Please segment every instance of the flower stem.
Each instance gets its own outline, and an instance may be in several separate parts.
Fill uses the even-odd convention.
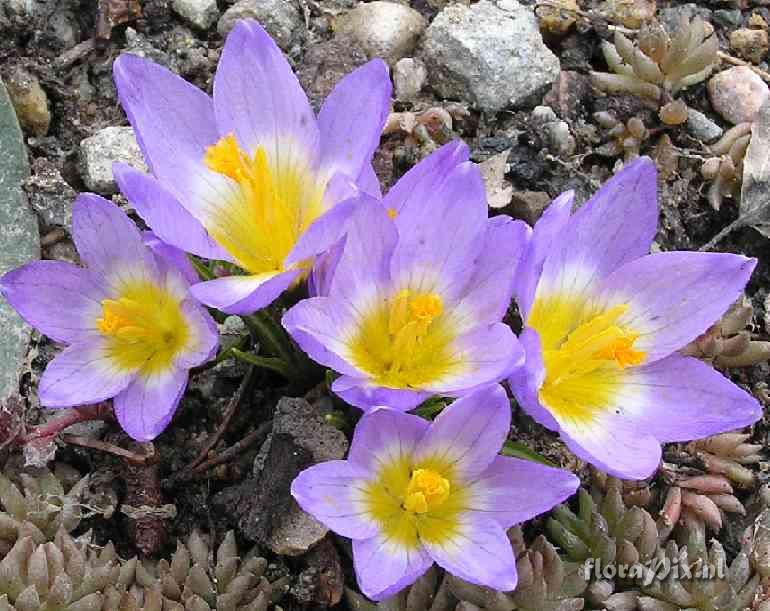
[[[275,321],[266,310],[260,310],[252,315],[243,317],[245,323],[254,336],[272,355],[281,359],[288,365],[294,364],[294,356],[291,349],[288,337],[281,327],[279,327]]]
[[[232,347],[231,352],[233,356],[244,362],[264,369],[268,369],[278,373],[291,382],[294,378],[291,367],[286,362],[279,358],[273,357],[265,357],[254,354],[250,352],[244,352]]]

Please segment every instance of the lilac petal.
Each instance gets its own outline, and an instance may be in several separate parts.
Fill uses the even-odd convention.
[[[322,296],[328,296],[333,277],[344,250],[345,237],[331,247],[323,254],[316,257],[312,270],[308,278],[308,292],[311,297]]]
[[[686,441],[742,428],[756,422],[762,415],[761,407],[755,398],[709,366],[694,358],[674,354],[645,366],[631,369],[624,378],[617,401],[629,418],[635,421],[638,428],[653,435],[661,442]]]
[[[423,438],[417,451],[417,462],[428,460],[449,467],[455,476],[465,481],[470,481],[487,468],[497,455],[510,430],[511,414],[510,404],[505,392],[500,385],[494,384],[483,388],[456,400],[436,417],[428,431]]]
[[[546,376],[541,345],[537,332],[530,328],[525,328],[519,336],[519,340],[525,352],[525,363],[514,370],[508,380],[512,391],[520,406],[533,418],[542,425],[554,431],[559,431],[559,426],[549,410],[540,403],[538,393],[543,384]]]
[[[35,261],[7,273],[0,280],[0,291],[11,306],[31,325],[57,342],[73,343],[96,331],[95,323],[102,313],[101,301],[107,297],[103,282],[96,274],[68,263],[56,261]]]
[[[458,139],[444,145],[432,153],[409,170],[391,188],[385,197],[383,203],[385,207],[391,209],[396,213],[400,213],[403,207],[407,205],[421,206],[432,198],[435,192],[451,173],[457,165],[469,160],[469,150],[466,144]]]
[[[515,297],[522,319],[526,320],[531,309],[539,279],[542,272],[544,260],[553,248],[569,219],[574,200],[574,191],[568,191],[558,196],[551,202],[535,225],[526,250],[520,261],[516,270],[514,290]]]
[[[488,220],[484,247],[476,262],[474,272],[464,290],[464,295],[452,312],[453,328],[462,333],[482,324],[490,324],[501,321],[510,306],[516,270],[519,258],[525,250],[530,231],[529,227],[522,221],[515,221],[509,217],[501,215]]]
[[[475,512],[481,512],[498,522],[505,530],[516,524],[522,523],[548,511],[574,494],[580,484],[580,480],[571,473],[563,470],[549,467],[531,461],[501,456],[496,456],[488,468],[471,482],[468,488],[467,508]]]
[[[321,171],[327,174],[340,172],[357,178],[369,166],[373,154],[380,140],[381,133],[389,112],[391,85],[387,66],[381,59],[373,59],[344,77],[334,88],[321,107],[318,118],[321,143]]]
[[[265,30],[254,20],[240,20],[227,37],[214,80],[214,102],[217,124],[221,134],[234,133],[247,151],[253,151],[258,146],[277,146],[277,141],[282,140],[285,146],[298,146],[312,162],[318,153],[319,130],[314,115],[307,98],[284,56]],[[272,149],[268,148],[269,156],[277,158]]]
[[[376,475],[381,467],[402,462],[411,463],[421,440],[430,426],[427,421],[419,417],[387,409],[381,409],[363,416],[356,427],[348,456],[349,461],[372,475]]]
[[[503,591],[510,591],[515,589],[517,582],[516,562],[510,542],[504,530],[496,521],[482,513],[469,512],[459,515],[456,534],[442,541],[431,542],[423,541],[426,550],[439,565],[450,573],[469,582]]]
[[[359,199],[350,199],[336,205],[313,222],[301,236],[286,258],[284,265],[289,266],[320,254],[328,250],[343,237],[347,229],[348,221],[359,203]]]
[[[120,101],[135,131],[146,161],[155,176],[169,188],[181,194],[186,193],[191,176],[199,172],[206,149],[217,142],[220,136],[216,128],[212,99],[202,91],[170,71],[148,60],[129,54],[123,54],[114,62],[113,73]]]
[[[188,369],[198,366],[208,361],[215,356],[219,345],[219,334],[217,325],[208,312],[192,299],[188,299],[181,304],[182,313],[188,327],[190,338],[183,352],[177,357],[176,362],[177,367]]]
[[[106,277],[113,287],[126,283],[141,281],[157,276],[158,270],[153,254],[144,244],[138,228],[116,205],[94,194],[81,194],[74,203],[72,216],[73,238],[81,259],[91,270]]]
[[[346,460],[335,460],[314,465],[303,471],[293,480],[290,492],[302,509],[314,517],[336,533],[352,539],[365,539],[375,536],[379,530],[379,524],[373,520],[367,509],[364,495],[368,472]]]
[[[344,374],[360,376],[364,374],[348,362],[348,351],[349,331],[352,323],[350,313],[337,302],[326,297],[317,297],[302,300],[286,312],[282,319],[282,325],[305,352],[315,361]]]
[[[141,442],[150,441],[158,436],[169,424],[184,393],[189,375],[186,370],[173,369],[164,373],[148,376],[140,374],[127,389],[115,397],[114,410],[119,423],[125,432],[135,440]]]
[[[668,355],[681,348],[707,330],[741,294],[756,264],[756,260],[732,254],[689,252],[666,252],[647,256],[628,263],[607,278],[601,288],[600,306],[609,307],[619,304],[629,304],[630,308],[618,321],[640,335],[633,347],[646,353],[646,363]]]
[[[382,533],[365,540],[352,540],[355,573],[360,589],[370,599],[378,601],[388,598],[414,582],[429,569],[434,562],[422,547],[411,548],[403,546],[392,540],[388,540]]]
[[[417,390],[391,388],[378,386],[369,379],[348,375],[343,375],[333,382],[332,390],[346,402],[367,412],[379,407],[386,407],[390,409],[401,411],[410,411],[427,399],[431,397],[434,393]]]
[[[600,281],[620,266],[647,253],[657,228],[656,169],[650,158],[643,157],[625,166],[622,171],[605,183],[591,199],[573,215],[557,241],[551,244],[549,252],[544,262],[537,290],[538,301],[552,296],[579,301],[585,300],[588,288]]]
[[[250,314],[270,304],[285,290],[290,286],[300,273],[299,269],[283,272],[268,272],[256,275],[226,277],[200,283],[192,286],[190,290],[193,296],[205,305],[222,311],[229,314],[245,315]]]
[[[143,242],[155,253],[157,264],[168,273],[172,273],[179,277],[183,280],[183,284],[187,287],[200,281],[198,274],[187,255],[184,251],[163,241],[150,231],[146,231],[142,233]],[[173,269],[173,273],[168,271]]]
[[[169,191],[155,179],[124,164],[114,164],[113,173],[122,193],[126,196],[139,215],[152,229],[155,234],[166,243],[206,259],[232,261],[231,257],[219,246],[215,243],[201,223],[189,213]]]
[[[524,361],[524,352],[519,342],[509,327],[501,322],[490,325],[478,327],[455,340],[453,345],[454,355],[450,358],[460,364],[460,372],[442,378],[438,381],[426,386],[423,390],[441,393],[454,394],[466,391],[478,386],[497,382],[505,378]]]
[[[469,161],[453,168],[444,182],[422,200],[411,200],[402,207],[395,220],[399,233],[399,241],[394,251],[391,266],[391,274],[396,287],[423,292],[439,293],[445,301],[451,302],[458,298],[473,272],[473,262],[482,250],[487,226],[487,214],[486,193],[478,168]]]
[[[47,407],[68,407],[98,403],[115,396],[126,388],[135,377],[136,371],[120,369],[109,357],[106,342],[101,336],[95,336],[69,346],[48,365],[40,380],[38,391],[41,404]]]
[[[382,199],[382,193],[379,179],[371,163],[366,163],[360,173],[356,181],[359,190],[368,195],[377,199]]]

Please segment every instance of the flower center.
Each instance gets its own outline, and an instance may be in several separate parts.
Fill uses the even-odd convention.
[[[204,224],[214,239],[235,258],[241,267],[254,274],[284,270],[284,260],[309,225],[323,213],[323,199],[326,181],[320,180],[307,161],[295,152],[298,147],[282,146],[276,159],[270,158],[264,146],[258,146],[252,156],[241,149],[234,135],[228,134],[206,150],[203,161],[207,168],[234,181],[235,189],[224,189],[216,197],[217,201],[207,202]]]
[[[416,469],[412,475],[406,490],[403,507],[412,513],[423,514],[442,505],[450,496],[450,482],[435,471],[430,469]]]
[[[119,298],[102,300],[102,316],[96,320],[96,328],[108,341],[108,353],[120,368],[134,370],[141,369],[149,374],[167,369],[189,340],[189,330],[177,299],[164,290],[148,282],[143,282],[124,288]]]

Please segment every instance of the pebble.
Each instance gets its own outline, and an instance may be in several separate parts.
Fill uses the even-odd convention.
[[[0,80],[0,275],[32,260],[38,259],[40,255],[38,222],[34,214],[28,207],[21,185],[30,173],[22,133],[14,110],[2,79]],[[0,402],[18,391],[20,374],[25,360],[31,330],[5,301],[0,296],[0,327],[3,331],[0,337]]]
[[[654,18],[656,10],[656,0],[608,0],[600,6],[600,11],[610,22],[622,25],[629,28],[636,29],[640,28],[643,24]]]
[[[215,23],[219,15],[216,0],[172,0],[172,8],[182,18],[195,27],[201,30],[206,30]]]
[[[376,0],[372,2],[359,4],[356,8],[340,16],[334,25],[337,32],[350,34],[361,44],[370,58],[380,57],[392,66],[400,59],[412,54],[419,38],[425,30],[427,22],[417,11],[407,6],[381,0]]]
[[[51,120],[51,116],[48,98],[37,77],[18,66],[11,72],[6,83],[8,94],[15,109],[19,121],[25,133],[32,136],[41,137],[47,134]]]
[[[92,136],[81,141],[80,148],[81,173],[87,188],[92,191],[106,195],[113,194],[118,190],[112,174],[112,164],[118,161],[126,163],[142,171],[147,171],[142,155],[131,127],[108,127],[101,130]]]
[[[26,180],[24,185],[29,195],[30,206],[34,209],[43,225],[48,227],[56,225],[71,228],[72,205],[78,193],[63,179],[58,168],[48,159],[41,157],[34,160],[32,167],[32,175]]]
[[[687,111],[688,115],[686,125],[688,133],[695,138],[705,143],[713,142],[722,136],[723,132],[722,128],[714,122],[709,119],[706,115],[695,109],[689,108]]]
[[[396,99],[400,101],[412,101],[418,96],[424,85],[427,78],[427,71],[423,62],[418,59],[412,58],[402,58],[396,64],[393,70],[393,80]]]
[[[558,77],[560,69],[559,60],[543,43],[533,9],[521,5],[514,0],[483,0],[469,7],[457,4],[450,5],[439,13],[427,30],[422,54],[428,70],[429,84],[442,97],[471,100],[482,111],[498,111],[508,106],[519,107],[539,98]]]
[[[711,78],[707,86],[710,100],[714,110],[724,118],[734,124],[751,121],[770,94],[768,87],[759,75],[746,66],[736,66],[721,72]]]
[[[760,63],[767,53],[769,44],[768,33],[764,30],[741,28],[730,33],[730,47],[741,57],[755,64]]]
[[[240,0],[225,11],[218,23],[217,30],[222,36],[226,36],[232,29],[238,20],[248,18],[257,20],[273,38],[281,49],[288,52],[294,43],[301,39],[304,32],[304,22],[297,3],[284,0]]]
[[[710,22],[712,18],[712,11],[709,9],[694,3],[687,3],[679,6],[664,8],[659,11],[658,15],[658,19],[668,32],[671,33],[678,31],[683,19],[688,23],[692,22],[697,15],[706,22]]]
[[[714,17],[714,21],[724,27],[731,28],[735,28],[740,24],[742,15],[740,10],[736,9],[719,9],[714,11],[713,15]]]

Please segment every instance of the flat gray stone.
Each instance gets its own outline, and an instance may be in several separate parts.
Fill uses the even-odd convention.
[[[110,195],[116,192],[117,188],[112,171],[112,165],[116,162],[124,162],[141,171],[148,171],[132,128],[111,126],[104,128],[95,134],[81,141],[80,148],[81,173],[88,190],[105,195]]]
[[[36,215],[28,207],[22,184],[29,174],[29,166],[21,130],[4,84],[0,78],[0,274],[40,257],[39,233]],[[0,401],[17,392],[20,369],[25,359],[31,330],[0,296],[0,395]]]
[[[688,108],[688,116],[686,126],[689,134],[705,143],[710,143],[722,136],[723,132],[722,128],[698,110]]]
[[[222,36],[226,36],[240,19],[256,19],[272,37],[281,49],[288,52],[295,43],[303,37],[305,30],[304,22],[298,3],[282,0],[240,0],[224,12],[217,25],[217,30]]]

